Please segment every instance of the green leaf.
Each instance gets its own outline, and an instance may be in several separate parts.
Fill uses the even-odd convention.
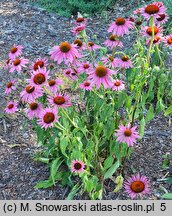
[[[172,113],[172,104],[164,113],[165,117],[166,116]]]
[[[167,193],[162,196],[161,197],[161,198],[166,199],[172,200],[172,193]]]
[[[73,198],[76,194],[80,188],[81,186],[78,185],[80,184],[76,184],[72,189],[70,193],[68,195],[66,199],[68,200],[72,200]]]
[[[145,128],[145,123],[146,125],[145,121],[144,117],[143,117],[140,122],[140,127],[139,132],[141,139],[143,137]]]
[[[58,163],[60,158],[57,158],[52,162],[50,170],[50,175],[54,185],[55,185],[55,179],[58,167]]]
[[[116,177],[115,183],[117,184],[114,190],[115,193],[117,193],[121,188],[122,190],[124,178],[120,175]]]
[[[154,118],[154,109],[152,105],[149,107],[149,109],[147,113],[145,121],[146,123]]]
[[[48,188],[54,185],[53,181],[52,180],[51,178],[50,180],[40,181],[33,187],[36,189],[43,189]]]
[[[168,183],[172,184],[172,177],[169,177],[167,180]]]
[[[106,170],[110,167],[112,166],[114,159],[112,156],[109,156],[104,162],[104,170]]]
[[[116,163],[112,165],[105,174],[104,177],[104,179],[110,178],[119,167],[120,165],[120,161],[119,160],[115,162]]]
[[[60,149],[63,155],[67,157],[68,158],[69,158],[65,151],[66,151],[66,149],[68,145],[68,139],[65,137],[64,137],[60,139]]]

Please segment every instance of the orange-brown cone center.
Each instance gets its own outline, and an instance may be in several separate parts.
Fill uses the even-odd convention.
[[[155,19],[158,21],[161,21],[165,19],[166,15],[164,14],[159,14],[159,17]]]
[[[109,56],[108,58],[112,63],[114,59],[112,56]]]
[[[90,84],[89,82],[85,82],[84,85],[85,86],[87,87],[91,85]]]
[[[92,47],[93,45],[94,47],[94,42],[88,42],[88,46]]]
[[[153,5],[149,5],[145,8],[145,12],[151,15],[159,12],[159,7],[157,5],[151,4]]]
[[[126,129],[124,132],[124,135],[128,137],[131,136],[132,133],[130,129]]]
[[[117,81],[113,84],[118,87],[119,86],[122,84],[118,81]]]
[[[167,39],[167,43],[171,45],[172,43],[172,37],[171,37]]]
[[[70,75],[71,71],[69,70],[65,72],[67,75]]]
[[[15,106],[13,104],[9,104],[8,107],[8,109],[11,109]]]
[[[30,93],[34,92],[35,88],[34,86],[28,86],[25,88],[26,92],[30,94]]]
[[[119,38],[115,35],[111,35],[109,38],[109,40],[114,41],[115,41]]]
[[[80,23],[84,21],[84,18],[82,17],[80,17],[76,19],[76,22]]]
[[[156,44],[160,39],[160,37],[158,36],[156,36],[153,41],[153,44]]]
[[[105,76],[106,76],[107,72],[107,68],[103,66],[98,66],[95,71],[96,75],[101,78]]]
[[[128,56],[122,56],[121,60],[126,62],[130,59],[129,58]]]
[[[13,63],[14,66],[18,66],[21,62],[21,60],[19,59],[15,59]]]
[[[56,80],[51,80],[48,82],[49,86],[54,86],[56,82],[54,81]]]
[[[84,69],[88,69],[90,67],[89,64],[84,64],[83,68],[84,66]]]
[[[42,68],[43,66],[44,68],[44,62],[42,61],[37,61],[34,65],[34,70],[38,70],[38,67]]]
[[[15,53],[16,53],[18,49],[16,48],[18,47],[12,47],[10,51],[10,52],[14,54]]]
[[[152,33],[152,27],[148,27],[146,31],[148,35],[152,36],[153,31]],[[154,27],[154,35],[156,35],[159,31],[159,30],[155,25]]]
[[[83,166],[79,163],[75,163],[74,166],[74,167],[76,170],[80,170],[82,167]]]
[[[7,88],[12,88],[10,87],[14,84],[12,82],[8,82],[10,83],[7,83],[6,87],[7,85]]]
[[[31,110],[36,110],[38,106],[38,104],[34,102],[32,103],[30,103],[29,106]]]
[[[126,21],[125,20],[124,18],[120,17],[118,18],[117,18],[115,22],[117,24],[115,25],[121,26],[119,25],[124,25]]]
[[[70,51],[71,47],[71,45],[67,42],[63,42],[60,44],[60,48],[61,52],[66,53]]]
[[[80,39],[76,39],[74,42],[74,44],[75,44],[79,47],[81,47],[83,43]]]
[[[61,105],[65,103],[65,98],[62,96],[58,96],[54,98],[54,103],[58,104],[56,105]]]
[[[39,73],[35,75],[33,80],[35,84],[39,84],[39,85],[43,83],[44,81],[45,83],[45,78],[44,74],[40,73]]]
[[[49,112],[47,112],[44,116],[43,118],[44,122],[48,124],[53,122],[55,119],[55,117],[53,113]]]
[[[130,187],[133,192],[138,193],[142,193],[140,192],[144,191],[145,187],[145,184],[141,181],[136,181],[132,182],[132,183]]]

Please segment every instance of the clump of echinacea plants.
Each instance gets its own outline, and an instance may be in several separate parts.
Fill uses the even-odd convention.
[[[71,31],[75,37],[73,42],[64,41],[50,49],[50,58],[38,58],[32,63],[23,57],[23,46],[13,45],[10,51],[8,61],[4,64],[4,69],[9,71],[11,77],[6,86],[5,92],[10,98],[4,111],[10,115],[16,112],[23,113],[31,120],[38,137],[38,142],[42,143],[43,151],[36,159],[50,164],[50,179],[37,183],[36,188],[46,188],[54,185],[59,182],[72,188],[71,198],[77,191],[87,192],[91,199],[101,199],[105,180],[110,179],[116,183],[115,193],[121,189],[122,185],[131,198],[141,197],[150,192],[150,182],[144,174],[139,172],[127,179],[124,173],[126,159],[136,150],[135,145],[143,137],[145,124],[161,112],[168,116],[172,111],[172,106],[170,106],[172,94],[171,84],[172,76],[171,69],[166,66],[165,61],[168,52],[172,47],[172,35],[163,35],[163,27],[168,19],[166,8],[162,2],[153,2],[147,6],[137,9],[130,18],[118,17],[108,28],[108,39],[102,44],[97,44],[86,34],[87,20],[80,15],[74,23],[74,27]],[[124,46],[125,34],[130,34],[134,45],[129,48]],[[19,85],[23,87],[17,102],[13,99],[13,95]],[[20,108],[18,100],[23,103],[24,109]]]

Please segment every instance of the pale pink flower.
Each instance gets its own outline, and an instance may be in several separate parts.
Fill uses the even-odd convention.
[[[48,60],[45,58],[37,58],[35,62],[34,62],[30,68],[32,71],[36,71],[40,68],[43,68],[48,66]]]
[[[86,25],[88,21],[88,20],[82,17],[78,17],[75,21],[74,24],[77,25],[81,25],[82,24]]]
[[[72,104],[69,100],[70,97],[68,95],[64,94],[65,95],[57,94],[53,96],[48,96],[48,100],[51,106],[59,107],[63,107],[64,108],[72,106]]]
[[[9,59],[14,59],[21,55],[22,53],[23,46],[19,45],[18,46],[14,44],[10,51],[9,55]]]
[[[112,50],[113,49],[118,46],[122,48],[123,48],[123,44],[119,39],[117,35],[110,35],[109,39],[108,39],[103,43]]]
[[[77,35],[81,33],[86,27],[85,25],[82,25],[74,27],[71,31],[73,34],[74,35],[76,36]]]
[[[43,96],[43,90],[42,88],[38,86],[33,86],[30,85],[26,86],[25,90],[24,90],[20,93],[20,97],[21,97],[23,102],[30,102],[28,103],[35,101],[35,99],[40,97]]]
[[[172,34],[171,34],[167,36],[166,36],[163,41],[167,46],[172,47]]]
[[[5,94],[10,94],[12,90],[16,90],[15,83],[16,83],[16,79],[12,80],[11,81],[7,83],[5,91]]]
[[[96,66],[95,70],[89,72],[88,80],[89,79],[90,79],[92,84],[92,85],[96,85],[96,88],[99,89],[101,85],[101,83],[104,87],[105,88],[111,88],[112,84],[113,84],[112,81],[111,75],[114,74],[116,74],[116,71],[111,70],[108,68],[102,65],[100,66],[96,65]]]
[[[77,47],[77,45],[68,43],[69,42],[63,42],[58,46],[54,46],[50,52],[51,58],[52,59],[58,63],[59,64],[64,61],[66,63],[73,63],[76,58],[80,58],[81,56],[82,55],[78,52]]]
[[[71,164],[71,172],[73,172],[80,173],[84,171],[85,165],[83,161],[75,160],[73,160]]]
[[[118,132],[114,135],[117,137],[116,141],[118,141],[122,143],[126,143],[129,147],[132,146],[133,146],[133,145],[136,141],[139,137],[140,139],[140,137],[137,131],[136,130],[137,127],[136,126],[132,127],[131,126],[129,123],[127,126],[120,125],[118,130],[115,131]]]
[[[125,34],[129,33],[129,29],[133,29],[134,27],[133,28],[133,23],[130,21],[121,17],[120,17],[116,19],[115,22],[112,23],[108,29],[108,32],[112,32],[114,34],[118,36],[123,36]]]
[[[29,119],[33,119],[34,117],[39,118],[41,111],[43,108],[42,104],[40,103],[33,102],[29,104],[29,109],[28,107],[25,111]]]
[[[162,2],[154,2],[140,9],[140,12],[142,16],[148,20],[152,17],[157,18],[158,18],[160,14],[164,14],[166,10],[166,9]]]
[[[116,79],[118,80],[114,80],[113,83],[112,90],[116,91],[120,91],[125,89],[125,87],[124,83],[120,80]]]
[[[132,68],[133,66],[131,61],[128,56],[123,56],[119,59],[116,59],[118,67],[127,69],[128,68]]]
[[[86,62],[79,63],[77,66],[79,67],[77,69],[79,73],[81,73],[86,72],[86,73],[90,71],[91,68],[92,70],[92,66],[91,65],[88,61]]]
[[[17,110],[18,103],[13,101],[10,101],[7,105],[5,109],[4,110],[6,113],[11,114],[16,112]]]
[[[10,71],[8,72],[13,73],[14,71],[21,72],[22,68],[26,68],[28,66],[26,66],[29,62],[29,60],[22,57],[21,58],[17,58],[12,60],[10,63]]]
[[[82,41],[83,40],[77,39],[76,40],[75,39],[73,43],[77,46],[76,47],[77,49],[82,51],[83,50],[87,49],[86,48],[86,44]]]
[[[80,84],[80,88],[81,88],[87,91],[90,90],[92,90],[93,86],[94,85],[90,82],[92,81],[86,80],[84,82]]]
[[[117,62],[118,64],[118,62],[117,58],[115,58],[112,56],[107,56],[109,57],[104,57],[103,56],[102,61],[104,65],[108,65],[110,69],[111,68],[114,68],[118,66]]]
[[[10,67],[10,65],[11,59],[7,59],[6,63],[5,61],[4,69],[8,70]]]
[[[98,45],[97,45],[93,42],[88,42],[88,47],[84,48],[86,49],[90,49],[88,50],[92,51],[102,48]]]
[[[128,179],[124,182],[124,184],[125,192],[128,193],[129,196],[133,199],[137,197],[138,196],[142,196],[150,193],[150,183],[146,176],[145,176],[138,174],[137,175],[133,175]]]
[[[56,91],[59,90],[59,85],[63,85],[64,83],[61,79],[57,78],[58,79],[53,79],[49,81],[48,80],[47,87],[54,93],[58,92]]]
[[[42,109],[40,114],[39,116],[38,123],[41,127],[46,129],[49,128],[53,127],[53,124],[58,121],[58,120],[60,117],[61,116],[57,116],[57,110],[56,108],[52,108],[54,109],[47,107],[49,108]]]
[[[30,79],[27,79],[27,82],[31,84],[29,85],[37,86],[41,86],[45,85],[50,76],[49,75],[49,71],[45,68],[39,68],[39,69],[33,72],[33,74],[32,74]]]
[[[146,26],[142,27],[142,34],[143,36],[151,38],[153,33],[152,28],[151,26]],[[154,31],[154,36],[161,36],[162,34],[162,27],[156,26],[153,27]]]

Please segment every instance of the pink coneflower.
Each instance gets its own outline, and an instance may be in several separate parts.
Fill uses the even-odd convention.
[[[115,22],[112,23],[108,29],[108,32],[114,32],[112,33],[118,36],[123,36],[125,34],[129,33],[129,29],[133,29],[134,28],[133,26],[133,22],[130,21],[121,17],[120,17],[116,19]]]
[[[163,41],[166,45],[172,47],[172,34],[169,34],[171,35],[166,36]]]
[[[10,51],[9,56],[10,59],[14,59],[21,55],[22,53],[23,46],[19,45],[17,46],[14,44]]]
[[[31,69],[31,70],[36,71],[40,68],[43,68],[48,66],[48,62],[47,64],[48,60],[45,58],[40,58],[36,59],[36,61],[32,64]]]
[[[20,94],[21,97],[23,102],[30,102],[28,103],[35,101],[35,99],[40,97],[43,96],[43,89],[41,87],[37,86],[27,85],[29,86],[26,86],[25,90],[23,90]]]
[[[12,90],[16,90],[15,83],[16,83],[16,79],[12,80],[6,84],[5,94],[6,93],[7,94],[11,93]]]
[[[108,39],[103,43],[112,50],[114,48],[118,46],[122,48],[123,46],[123,44],[119,39],[117,35],[112,35],[108,38],[110,39]]]
[[[39,125],[41,125],[41,127],[46,129],[52,127],[53,127],[53,123],[57,122],[60,117],[61,116],[57,116],[57,109],[53,108],[55,109],[49,108],[44,108],[46,109],[42,109],[42,110],[39,117],[38,122]]]
[[[146,176],[145,176],[138,174],[136,176],[132,176],[124,182],[124,184],[125,192],[128,193],[129,196],[133,199],[137,197],[138,195],[142,196],[146,194],[149,194],[150,192],[150,185],[149,181]]]
[[[4,66],[4,69],[8,70],[10,67],[10,65],[11,59],[7,59]]]
[[[59,64],[64,61],[65,63],[69,63],[70,61],[70,63],[75,62],[73,61],[77,59],[75,58],[80,58],[81,56],[77,49],[77,45],[68,43],[69,42],[63,42],[58,46],[54,46],[50,52],[51,58],[52,59],[58,63]]]
[[[38,70],[32,73],[34,74],[31,75],[31,79],[27,79],[27,80],[31,85],[36,86],[41,86],[45,84],[46,84],[47,79],[49,79],[49,71],[46,70],[46,68],[38,68]]]
[[[78,76],[80,73],[77,68],[72,68],[71,75],[70,73],[70,77],[72,80],[76,80],[78,77]]]
[[[64,74],[65,77],[70,78],[71,78],[71,73],[74,71],[71,69],[66,69],[63,74]]]
[[[10,71],[8,72],[13,73],[14,71],[21,72],[22,68],[26,68],[26,66],[29,62],[29,60],[22,57],[21,58],[17,58],[12,60],[11,63],[10,67],[11,67]]]
[[[47,85],[50,90],[55,93],[57,92],[58,89],[59,91],[59,85],[65,84],[64,83],[61,79],[57,78],[59,79],[53,79],[49,81],[48,81]]]
[[[124,83],[120,80],[114,80],[113,83],[112,90],[116,91],[120,91],[125,89],[125,87]]]
[[[115,131],[118,132],[114,135],[118,138],[116,140],[122,143],[127,143],[127,144],[130,148],[130,146],[134,146],[132,145],[137,141],[135,140],[141,137],[139,136],[137,131],[136,130],[137,127],[136,126],[132,127],[131,126],[129,123],[127,126],[120,125],[118,130]]]
[[[118,67],[127,69],[128,68],[132,68],[133,66],[131,61],[128,56],[122,56],[121,58],[116,60],[117,62]]]
[[[164,14],[166,10],[166,9],[163,4],[162,2],[155,2],[153,3],[152,3],[148,5],[147,6],[140,9],[141,15],[145,17],[148,21],[151,17],[158,18],[160,14]]]
[[[4,110],[6,113],[11,114],[16,112],[18,104],[17,102],[10,101],[7,105],[5,109]]]
[[[73,172],[80,173],[84,171],[85,165],[83,161],[75,160],[73,160],[71,164],[71,172]]]
[[[90,63],[88,62],[83,62],[78,64],[78,68],[77,69],[79,73],[80,73],[87,72],[85,73],[89,72],[92,67]]]
[[[82,40],[78,39],[76,39],[73,43],[75,44],[77,49],[82,50],[86,49],[86,45]]]
[[[166,14],[159,14],[159,15],[155,20],[156,23],[159,24],[163,24],[167,22],[169,18],[170,17]]]
[[[92,90],[93,84],[90,82],[92,81],[86,80],[84,82],[80,84],[80,88],[84,89],[85,90]]]
[[[153,42],[154,45],[158,44],[163,41],[163,37],[159,36],[155,36]],[[149,45],[150,45],[150,43],[151,39],[147,39],[149,40],[146,40],[146,44]]]
[[[48,100],[51,106],[59,107],[63,107],[64,108],[72,106],[72,104],[69,100],[70,97],[67,95],[66,94],[62,95],[58,94],[59,95],[49,96],[48,95]]]
[[[110,68],[114,68],[118,66],[117,62],[118,64],[118,60],[112,56],[107,56],[109,57],[104,57],[103,56],[102,61],[104,65],[108,65]]]
[[[84,24],[86,25],[88,21],[86,21],[88,20],[82,17],[78,17],[74,23],[75,25],[79,25]]]
[[[33,119],[34,117],[39,118],[42,108],[43,110],[42,104],[34,102],[33,102],[29,104],[29,108],[25,110],[26,113],[29,119]]]
[[[96,85],[96,88],[99,89],[101,85],[101,83],[104,87],[105,88],[111,88],[112,84],[112,82],[111,75],[116,73],[116,71],[113,71],[106,67],[102,65],[103,66],[99,66],[97,65],[94,71],[89,72],[90,75],[89,75],[88,79],[90,79],[92,84],[92,85]]]
[[[81,33],[86,27],[85,25],[82,25],[74,27],[71,31],[73,34],[74,35],[76,36],[77,35]]]
[[[88,49],[91,51],[93,51],[97,49],[100,49],[100,46],[95,44],[95,43],[90,41],[89,43],[88,41]]]
[[[142,27],[142,32],[143,36],[148,37],[152,37],[153,33],[152,28],[151,26],[144,26],[146,27]],[[153,27],[154,31],[154,36],[161,36],[162,30],[162,28],[157,26],[155,26]]]

